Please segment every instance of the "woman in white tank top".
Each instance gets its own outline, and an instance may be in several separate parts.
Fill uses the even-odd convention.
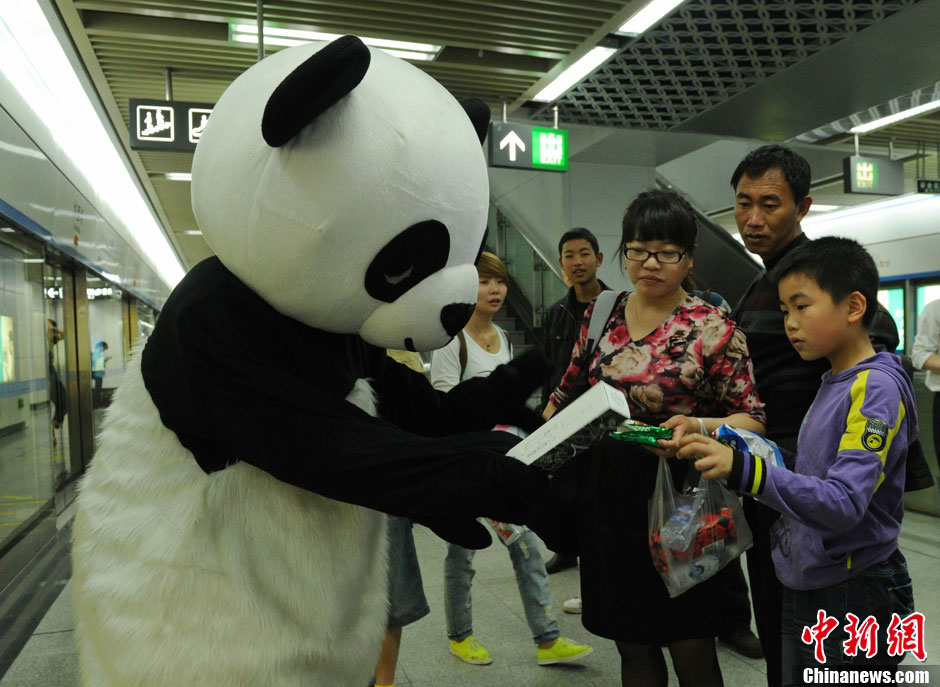
[[[430,381],[437,390],[448,391],[462,381],[475,377],[487,376],[498,366],[512,359],[511,344],[505,332],[493,323],[493,318],[503,305],[508,288],[508,273],[502,261],[491,253],[483,252],[477,264],[479,279],[478,300],[472,317],[460,335],[444,348],[434,352],[431,363]],[[592,652],[592,648],[559,636],[559,630],[552,611],[553,604],[548,587],[548,577],[540,551],[540,542],[534,533],[526,529],[522,536],[507,546],[514,570],[525,613],[537,650],[537,662],[542,665],[579,660]],[[449,543],[444,567],[445,587],[445,614],[451,653],[467,663],[482,665],[493,662],[491,654],[472,634],[471,583],[474,575],[472,565],[474,551]]]
[[[437,390],[448,391],[462,381],[475,377],[485,377],[499,365],[509,362],[512,357],[511,345],[504,331],[493,323],[493,318],[505,301],[508,288],[508,274],[501,260],[493,254],[484,252],[478,264],[479,288],[477,303],[470,320],[460,334],[445,347],[434,352],[431,363],[431,382]]]

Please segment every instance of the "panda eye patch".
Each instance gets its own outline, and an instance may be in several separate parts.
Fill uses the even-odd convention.
[[[444,224],[435,220],[425,220],[409,227],[396,236],[380,250],[366,271],[365,286],[367,293],[375,299],[390,303],[429,276],[445,266],[449,255],[450,245],[449,232]]]

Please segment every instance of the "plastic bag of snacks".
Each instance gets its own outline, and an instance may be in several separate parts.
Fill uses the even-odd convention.
[[[693,484],[686,484],[681,493],[674,488],[668,459],[660,458],[656,485],[649,503],[649,544],[653,564],[665,584],[670,597],[677,597],[691,587],[709,578],[751,546],[753,542],[752,534],[744,518],[739,498],[716,480],[704,479],[691,465],[689,475]]]
[[[513,524],[500,522],[489,518],[478,518],[479,521],[489,526],[504,545],[508,547],[520,538],[529,528]]]
[[[736,450],[749,453],[763,459],[773,466],[786,468],[779,447],[772,441],[750,431],[736,428],[723,424],[712,434],[716,439]]]

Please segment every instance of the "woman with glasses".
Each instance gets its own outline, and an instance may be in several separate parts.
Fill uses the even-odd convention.
[[[668,648],[681,687],[723,685],[714,640],[723,629],[718,626],[721,572],[672,600],[652,564],[648,543],[647,503],[653,491],[660,455],[668,458],[676,485],[683,482],[689,463],[672,458],[683,434],[712,431],[723,423],[763,434],[765,416],[756,392],[751,361],[743,332],[718,308],[694,295],[691,277],[697,231],[694,210],[679,194],[664,189],[642,192],[625,211],[620,248],[634,291],[621,293],[593,351],[586,361],[582,354],[594,305],[588,307],[569,367],[544,412],[546,419],[589,386],[603,381],[624,391],[633,419],[674,429],[673,439],[647,449],[604,438],[555,476],[577,484],[561,518],[573,523],[563,539],[576,542],[581,574],[584,627],[591,632],[615,640],[620,653],[623,685],[665,687],[668,677],[662,647]]]

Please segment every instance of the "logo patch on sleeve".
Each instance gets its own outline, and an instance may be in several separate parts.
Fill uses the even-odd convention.
[[[885,422],[875,419],[871,419],[867,421],[862,438],[863,447],[872,452],[877,452],[881,451],[885,444],[889,428]]]

